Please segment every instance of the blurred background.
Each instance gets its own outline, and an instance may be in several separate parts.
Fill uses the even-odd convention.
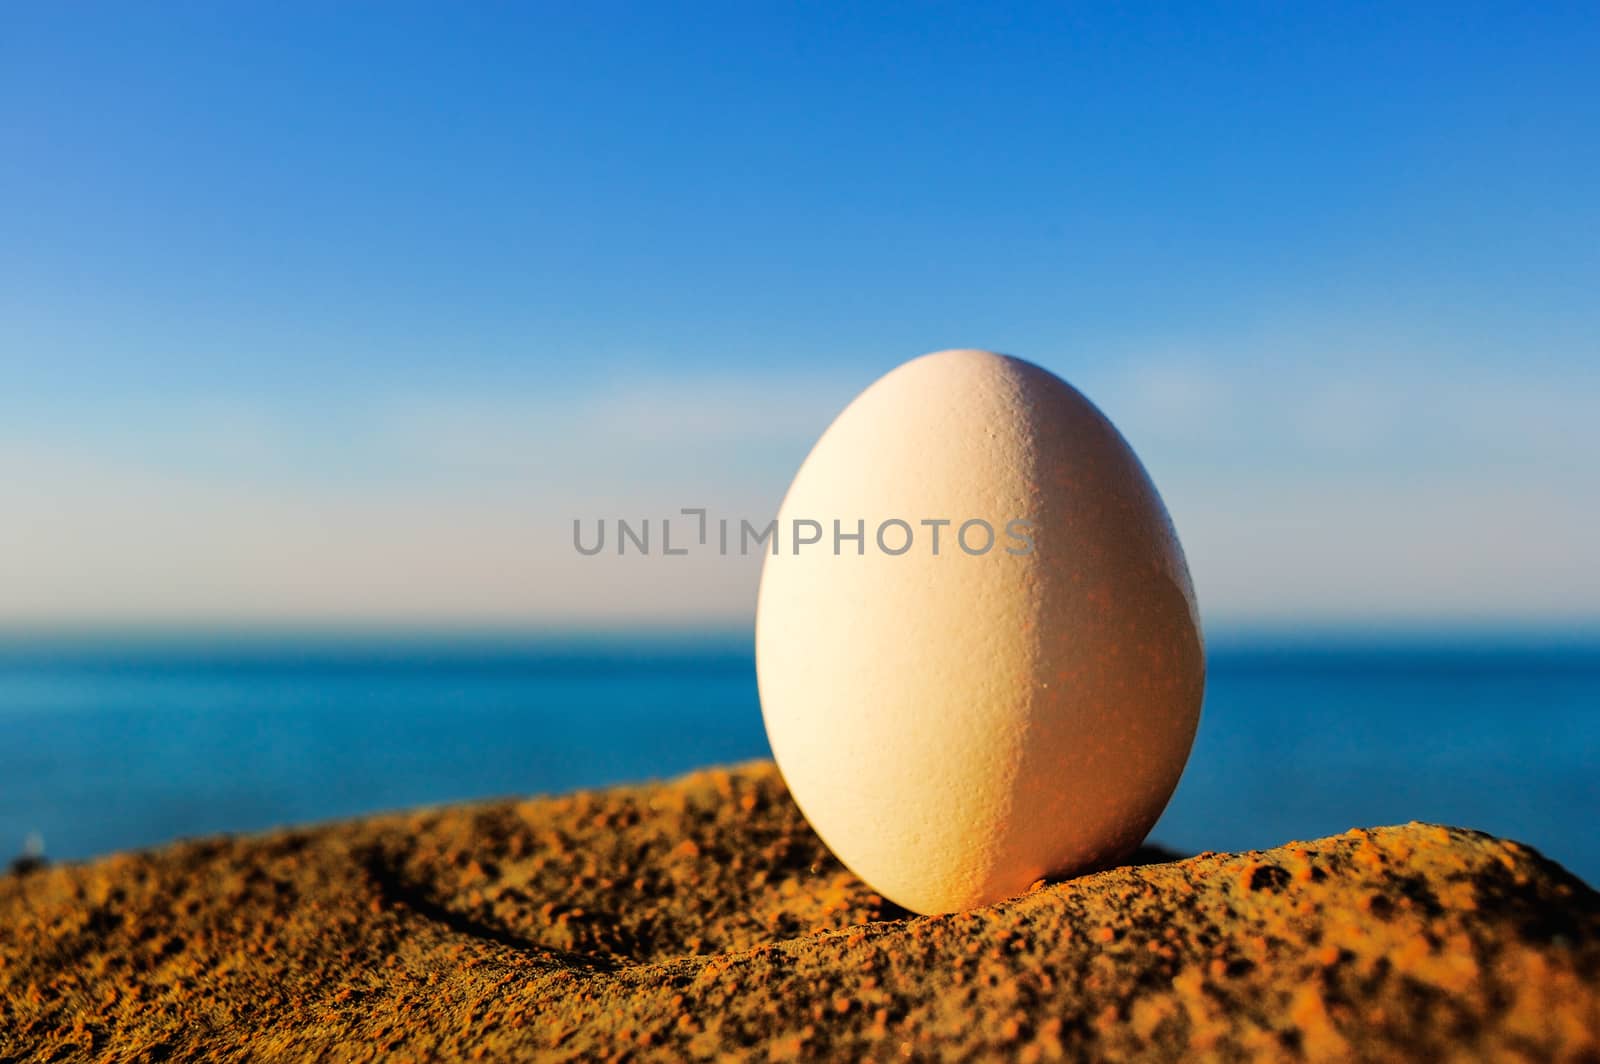
[[[760,559],[578,556],[572,521],[659,518],[689,506],[766,521],[814,439],[855,393],[902,360],[939,347],[980,346],[1025,356],[1075,383],[1121,427],[1162,491],[1186,548],[1210,636],[1210,687],[1191,766],[1154,838],[1179,850],[1240,849],[1417,817],[1509,834],[1600,882],[1600,402],[1600,26],[1590,5],[1416,7],[875,5],[873,11],[761,5],[86,5],[14,5],[0,15],[0,851],[77,858],[204,832],[253,829],[430,802],[601,785],[765,755],[749,633]]]

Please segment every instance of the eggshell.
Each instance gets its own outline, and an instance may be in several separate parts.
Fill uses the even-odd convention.
[[[1178,540],[1157,492],[1131,449],[1107,419],[1074,388],[1034,364],[984,351],[952,350],[915,358],[869,386],[829,427],[800,468],[779,512],[779,552],[765,557],[755,636],[760,695],[770,745],[795,801],[822,839],[851,870],[892,901],[921,914],[961,910],[1019,894],[1041,876],[1072,874],[1117,860],[1141,843],[1177,785],[1197,727],[1204,683],[1204,653],[1194,594]],[[799,546],[793,533],[795,520],[819,522],[823,541]],[[988,521],[996,542],[982,554],[983,528],[971,525],[962,550],[958,527],[971,520]],[[1031,520],[1032,551],[1006,526]],[[926,520],[946,519],[935,555]],[[833,537],[835,519],[846,536],[862,529],[863,542]]]

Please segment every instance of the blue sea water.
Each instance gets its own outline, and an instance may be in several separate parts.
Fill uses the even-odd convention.
[[[732,638],[305,638],[228,640],[13,640],[0,643],[0,859],[37,834],[51,858],[71,859],[213,832],[249,831],[422,804],[501,795],[555,792],[660,777],[767,754],[748,640]],[[1410,639],[1385,643],[1237,641],[1212,648],[1204,716],[1185,777],[1152,839],[1182,851],[1251,849],[1373,825],[1418,819],[1478,828],[1529,843],[1593,883],[1600,881],[1600,644],[1518,640],[1427,643]]]

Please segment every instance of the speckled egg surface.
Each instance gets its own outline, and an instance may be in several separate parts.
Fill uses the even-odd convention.
[[[828,428],[801,467],[780,509],[775,552],[765,558],[757,615],[756,648],[762,710],[774,756],[797,803],[821,838],[851,870],[892,901],[922,914],[961,910],[1020,893],[1041,876],[1072,874],[1114,861],[1141,843],[1175,788],[1196,732],[1204,683],[1204,652],[1193,590],[1178,540],[1159,496],[1127,442],[1092,404],[1063,380],[1025,361],[979,350],[926,354],[870,385]]]

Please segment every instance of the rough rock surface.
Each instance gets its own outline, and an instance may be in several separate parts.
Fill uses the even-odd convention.
[[[243,839],[213,839],[0,878],[0,1060],[681,1058],[735,1054],[763,1059],[1021,1058],[1600,1059],[1600,896],[1527,848],[1473,832],[1418,824],[1367,830],[1261,852],[1132,865],[1053,885],[975,912],[927,919],[896,911],[837,864],[805,825],[771,765],[758,764],[653,786],[436,809]]]

